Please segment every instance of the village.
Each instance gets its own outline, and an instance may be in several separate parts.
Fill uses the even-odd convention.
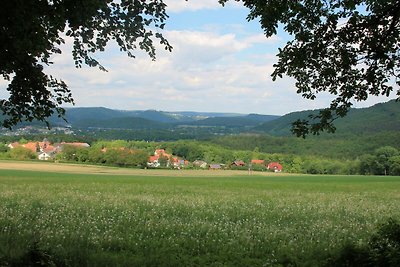
[[[261,167],[261,170],[267,170],[275,172],[283,172],[283,166],[278,162],[266,162],[265,160],[257,159],[253,159],[247,163],[244,161],[239,159],[228,163],[217,163],[213,162],[209,163],[201,159],[198,159],[191,162],[183,158],[167,153],[165,149],[157,148],[151,156],[147,156],[147,161],[144,167],[147,168],[172,168],[177,169],[188,168],[207,169],[211,170],[236,169],[251,170],[255,166]],[[84,149],[88,149],[91,147],[88,143],[80,142],[69,142],[51,143],[45,137],[42,142],[35,142],[29,141],[21,143],[22,142],[14,142],[7,145],[8,149],[12,150],[16,148],[25,149],[35,155],[36,159],[46,161],[56,161],[61,158],[56,156],[62,156],[66,147],[75,148],[80,150]],[[115,151],[115,149],[107,149],[105,146],[98,150],[100,153],[105,154],[110,151]],[[129,154],[136,154],[134,150],[125,149],[124,147],[121,147],[117,150],[123,151]],[[65,157],[61,159],[71,159],[66,157]]]

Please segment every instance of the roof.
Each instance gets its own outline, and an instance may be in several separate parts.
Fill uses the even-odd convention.
[[[254,159],[250,161],[252,162],[250,163],[257,164],[265,164],[265,161],[264,160]]]
[[[151,162],[153,162],[158,161],[159,157],[160,156],[156,155],[154,156],[150,156],[148,161]]]
[[[283,169],[282,165],[277,162],[272,162],[270,163],[269,163],[267,167],[268,169],[272,169],[281,171]]]
[[[233,162],[234,165],[239,166],[244,166],[247,164],[243,161],[241,160],[237,160]]]
[[[169,160],[172,156],[173,155],[166,153],[164,149],[156,149],[154,155],[159,156],[163,156],[168,158]]]
[[[35,142],[29,142],[27,143],[22,145],[23,147],[28,149],[34,152],[35,154],[37,151],[38,145],[39,147],[43,147],[39,144],[41,143]]]
[[[219,164],[210,164],[210,169],[220,169],[221,167],[221,165]]]

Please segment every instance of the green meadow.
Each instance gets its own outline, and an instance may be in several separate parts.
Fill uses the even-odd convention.
[[[247,175],[226,177],[213,175],[209,172],[197,177],[174,177],[172,172],[166,172],[166,176],[57,173],[34,171],[0,170],[0,265],[17,266],[24,263],[27,258],[45,261],[47,265],[64,266],[293,266],[323,266],[347,244],[364,244],[376,230],[377,226],[389,218],[400,219],[400,177],[356,176],[315,176],[275,175],[267,176]]]

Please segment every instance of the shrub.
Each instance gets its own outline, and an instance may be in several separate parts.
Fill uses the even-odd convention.
[[[399,222],[393,219],[389,219],[387,222],[379,226],[378,231],[372,235],[368,243],[362,246],[358,246],[351,244],[346,245],[336,256],[332,257],[327,266],[348,266],[346,267],[355,266],[386,266],[391,267],[400,266],[400,226]]]
[[[10,156],[10,158],[18,160],[27,160],[36,159],[37,157],[37,155],[35,153],[28,149],[23,147],[17,147],[12,149],[8,152]]]
[[[45,266],[49,267],[56,266],[64,266],[63,262],[57,262],[51,254],[51,253],[40,248],[35,241],[28,249],[24,254],[17,258],[4,258],[0,259],[0,266],[25,266],[34,267]]]

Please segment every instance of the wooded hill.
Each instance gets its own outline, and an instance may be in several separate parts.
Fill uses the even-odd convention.
[[[350,111],[346,117],[337,119],[335,125],[337,129],[335,134],[339,135],[375,133],[390,131],[400,131],[400,103],[393,100],[385,103],[380,103],[370,107],[350,110]],[[307,119],[309,115],[318,113],[318,109],[313,111],[308,110],[299,112],[290,113],[272,121],[266,122],[254,128],[255,131],[277,136],[286,136],[291,135],[290,129],[292,122],[298,119]]]
[[[69,125],[75,128],[124,129],[128,130],[151,129],[181,129],[187,127],[191,128],[200,127],[216,127],[230,129],[234,129],[234,133],[263,133],[275,136],[291,136],[290,128],[292,122],[298,119],[307,119],[310,114],[316,114],[319,110],[312,110],[290,113],[286,115],[282,116],[251,114],[215,113],[187,112],[168,112],[152,110],[140,111],[125,111],[100,108],[75,108],[67,109],[66,116]],[[377,104],[368,108],[352,109],[346,117],[335,120],[336,131],[335,135],[349,135],[358,134],[375,133],[400,130],[400,104],[393,100],[388,102]],[[66,125],[67,123],[57,118],[50,118],[51,125]],[[226,133],[232,134],[231,130]]]

